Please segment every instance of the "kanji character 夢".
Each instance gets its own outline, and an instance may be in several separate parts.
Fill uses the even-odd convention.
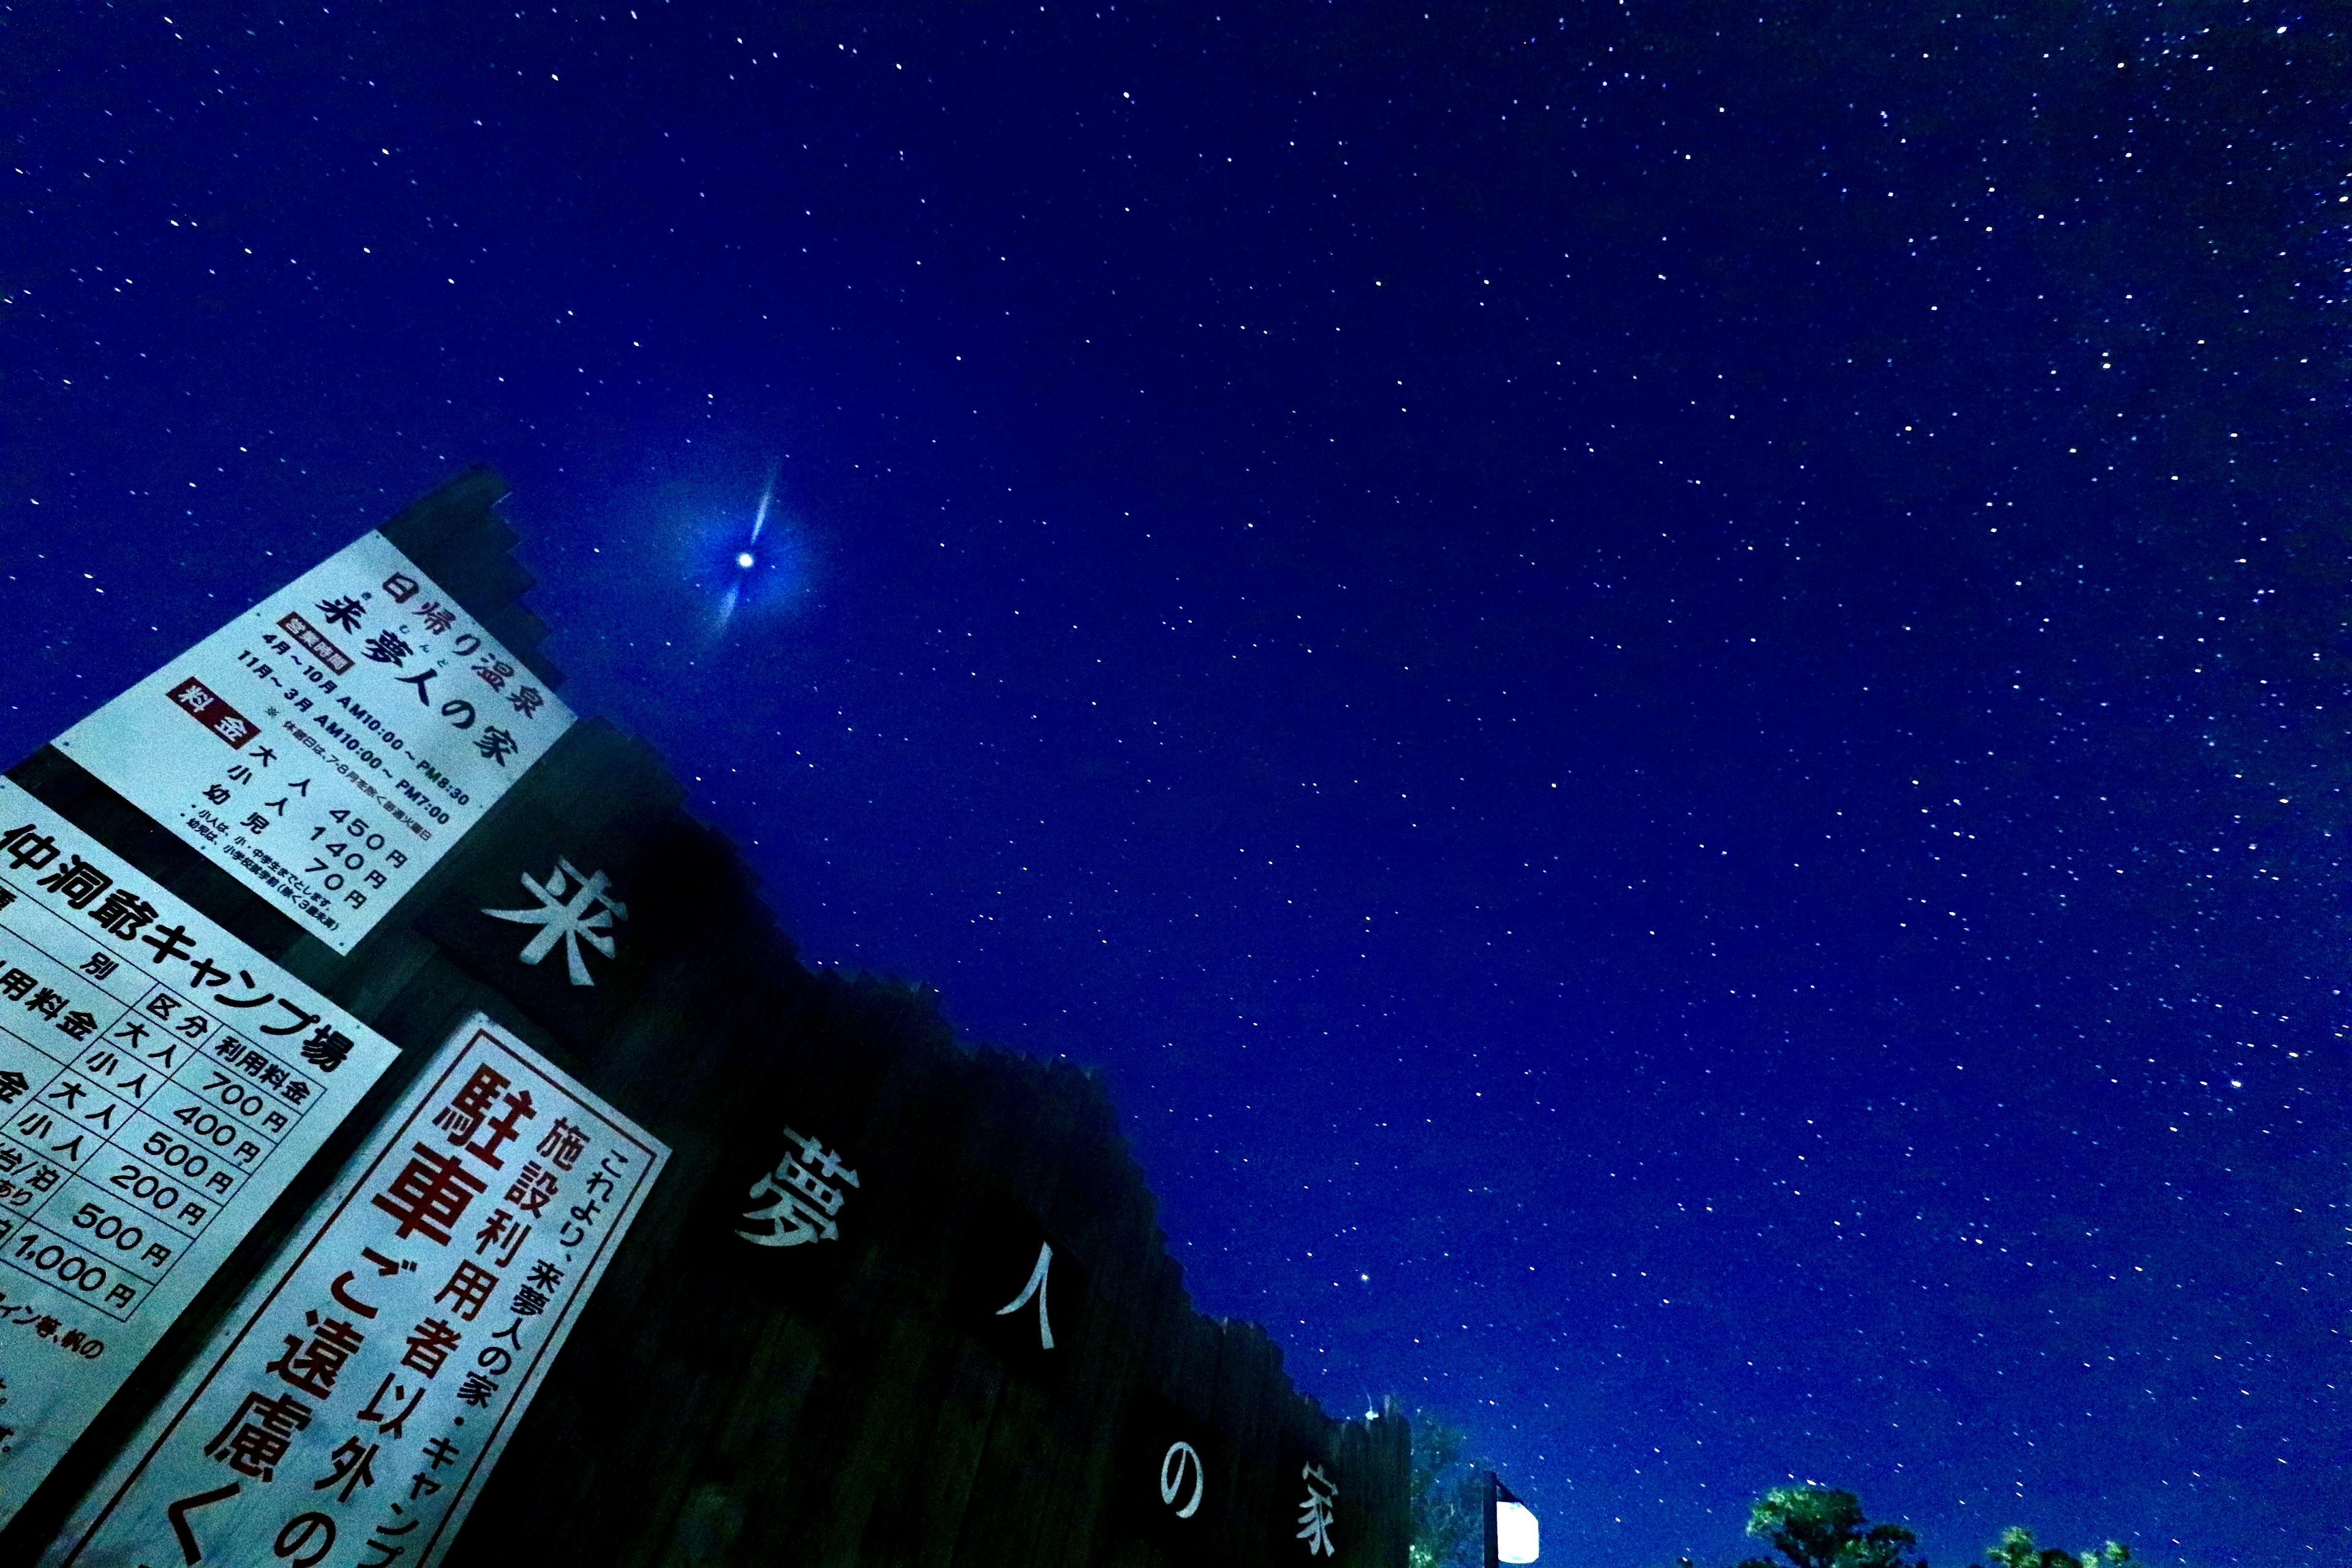
[[[249,1392],[230,1419],[205,1447],[205,1452],[241,1474],[266,1482],[274,1478],[274,1467],[283,1458],[293,1435],[308,1426],[312,1412],[290,1394],[268,1398]]]
[[[786,1141],[795,1146],[782,1158],[773,1171],[757,1180],[748,1194],[752,1200],[770,1199],[765,1205],[744,1213],[743,1219],[761,1223],[761,1230],[738,1230],[737,1235],[757,1246],[778,1247],[838,1239],[837,1215],[846,1196],[833,1182],[854,1187],[860,1184],[857,1173],[842,1163],[838,1154],[824,1149],[818,1140],[786,1127]]]
[[[143,927],[157,919],[158,911],[152,903],[120,887],[108,892],[97,908],[89,912],[89,918],[111,934],[127,940],[140,935]]]
[[[461,1335],[442,1319],[429,1318],[422,1321],[407,1338],[407,1348],[400,1364],[421,1373],[428,1379],[436,1375],[450,1352],[459,1344]]]
[[[546,1204],[558,1194],[558,1178],[533,1162],[527,1163],[505,1195],[505,1201],[517,1205],[520,1212],[537,1216],[542,1215]]]
[[[377,633],[362,646],[363,655],[371,661],[402,668],[405,658],[415,651],[410,644],[392,631],[384,630]]]
[[[27,823],[0,835],[0,848],[8,854],[13,868],[18,869],[44,869],[55,860],[59,852],[54,838],[39,832],[36,825]]]
[[[436,1304],[448,1303],[455,1316],[467,1321],[473,1321],[499,1282],[499,1277],[469,1260],[463,1260],[457,1264],[450,1279],[434,1296]]]
[[[549,1300],[542,1292],[529,1286],[519,1287],[510,1303],[510,1310],[520,1315],[537,1315],[543,1312]]]
[[[360,631],[360,623],[364,614],[364,607],[359,599],[346,595],[320,601],[316,607],[326,621],[347,631],[355,632]]]
[[[570,1172],[585,1148],[586,1133],[580,1128],[562,1118],[558,1118],[539,1145],[537,1152],[552,1162],[559,1170]]]
[[[285,1335],[286,1349],[279,1358],[266,1364],[265,1370],[276,1373],[289,1385],[321,1402],[330,1397],[342,1366],[363,1342],[364,1334],[347,1321],[330,1319],[322,1321],[315,1309],[305,1313],[305,1322],[312,1331],[307,1342],[299,1335]]]
[[[112,885],[112,878],[89,863],[77,854],[68,856],[68,865],[53,869],[36,885],[41,888],[56,891],[75,910],[83,910]]]
[[[443,1155],[420,1143],[413,1145],[414,1156],[384,1193],[373,1196],[373,1205],[399,1220],[398,1238],[420,1232],[439,1245],[447,1245],[451,1228],[457,1223],[475,1194],[484,1190],[486,1184],[466,1168],[457,1155]]]
[[[555,870],[544,885],[525,871],[520,877],[523,887],[539,902],[536,908],[503,910],[484,908],[481,912],[495,919],[541,928],[518,955],[523,963],[535,966],[561,942],[565,951],[571,984],[583,987],[593,984],[581,952],[582,942],[609,959],[615,955],[615,941],[610,931],[614,921],[627,919],[627,907],[611,895],[608,877],[603,870],[585,878],[568,860],[559,858]]]

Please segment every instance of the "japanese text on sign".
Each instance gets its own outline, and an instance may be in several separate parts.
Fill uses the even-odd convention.
[[[519,1417],[667,1158],[667,1150],[479,1015],[457,1033],[89,1497],[47,1560],[52,1564],[197,1561],[207,1540],[289,1559],[429,1567],[448,1546]]]
[[[78,763],[341,953],[347,952],[572,723],[572,713],[380,533],[369,533],[73,727],[57,743]]]
[[[16,786],[0,779],[0,1523],[6,1521],[395,1054],[390,1044],[189,909]]]

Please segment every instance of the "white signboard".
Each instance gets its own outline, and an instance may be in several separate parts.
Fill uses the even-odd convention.
[[[373,1563],[427,1568],[440,1558],[667,1159],[668,1151],[479,1014],[456,1034],[89,1497],[45,1560],[52,1568],[182,1563],[236,1568]]]
[[[380,533],[371,532],[74,726],[56,743],[79,764],[341,954],[349,951],[572,724],[572,713]]]
[[[0,778],[0,1524],[13,1515],[202,1286],[396,1055],[394,1046],[179,901],[12,783]]]

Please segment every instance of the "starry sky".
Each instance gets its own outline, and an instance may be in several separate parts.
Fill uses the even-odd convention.
[[[2352,517],[2344,498],[2352,167],[2346,18],[2259,0],[2039,6],[1547,5],[0,5],[1,740],[16,757],[466,462],[499,468],[571,704],[646,735],[746,852],[811,959],[926,981],[966,1035],[1096,1066],[1110,1083],[1199,1305],[1269,1324],[1301,1384],[1342,1415],[1389,1391],[1454,1415],[1544,1521],[1547,1563],[1621,1568],[1743,1556],[1746,1500],[1792,1479],[1850,1487],[1949,1565],[2015,1521],[2069,1546],[2120,1535],[2165,1563],[2332,1563],[2352,1552],[2344,894]]]

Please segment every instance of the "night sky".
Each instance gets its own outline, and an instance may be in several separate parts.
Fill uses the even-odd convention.
[[[1390,1391],[1454,1415],[1544,1520],[1546,1563],[1621,1568],[1743,1556],[1746,1501],[1794,1478],[1851,1488],[1948,1566],[2018,1522],[2069,1547],[2122,1536],[2163,1563],[2336,1564],[2352,1555],[2345,873],[2352,670],[2346,306],[2352,294],[2352,52],[2345,13],[2206,0],[2067,6],[1658,5],[1086,5],[453,6],[0,5],[0,742],[14,759],[467,462],[500,469],[572,706],[646,735],[751,859],[809,959],[923,980],[966,1036],[1090,1064],[1108,1079],[1198,1304],[1268,1324],[1299,1382],[1341,1415]]]

